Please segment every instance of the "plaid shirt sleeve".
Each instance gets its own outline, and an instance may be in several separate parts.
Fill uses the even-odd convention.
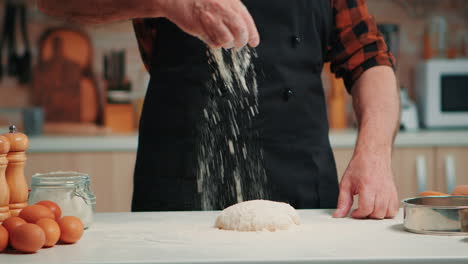
[[[332,0],[332,4],[335,27],[328,49],[328,59],[331,63],[331,71],[338,77],[342,77],[349,92],[357,79],[368,69],[375,66],[382,65],[391,66],[394,70],[395,59],[389,51],[382,35],[378,30],[375,20],[368,12],[366,4],[366,0]]]

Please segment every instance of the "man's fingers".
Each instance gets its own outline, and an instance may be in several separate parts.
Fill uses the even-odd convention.
[[[188,33],[198,37],[212,47],[217,48],[221,47],[226,48],[233,48],[231,47],[241,48],[248,44],[254,47],[258,45],[259,41],[259,37],[257,29],[251,16],[246,7],[239,1],[235,1],[228,4],[224,4],[219,1],[208,1],[195,6],[193,11],[194,17],[199,17],[198,21],[193,21],[193,24],[188,23],[185,27],[181,27]]]
[[[338,205],[333,215],[333,217],[337,218],[341,218],[346,216],[349,212],[353,203],[353,197],[351,193],[349,191],[343,192],[340,191],[339,197],[338,200]]]
[[[390,200],[389,199],[388,206],[385,218],[394,218],[396,214],[394,208],[394,201]]]
[[[228,29],[221,21],[217,21],[211,14],[203,11],[200,15],[200,20],[204,31],[206,36],[209,38],[205,40],[209,46],[217,48],[221,47],[226,44],[233,41],[233,37]]]
[[[216,27],[216,35],[219,41],[219,46],[220,46],[227,49],[232,48],[234,45],[234,39],[228,28],[223,24],[221,24]]]
[[[248,43],[249,37],[249,33],[246,25],[244,21],[240,15],[232,15],[232,16],[225,19],[224,18],[224,22],[229,29],[231,33],[234,38],[234,44],[236,48],[240,48],[244,46]]]
[[[345,217],[349,212],[353,203],[353,195],[350,188],[348,184],[343,184],[340,189],[337,208],[334,213],[332,217],[340,218]]]
[[[221,45],[222,47],[226,49],[230,49],[230,48],[234,47],[234,38],[229,30],[225,24],[220,24],[219,27],[219,31],[222,31],[222,34],[226,34],[227,36],[227,38],[223,38],[222,41],[223,42]]]
[[[352,215],[350,215],[354,218],[366,218],[372,213],[374,208],[375,195],[376,194],[363,191],[359,193],[359,204],[357,209],[353,211]]]
[[[387,210],[391,201],[391,200],[384,196],[376,196],[376,198],[374,202],[374,208],[372,213],[370,214],[370,218],[379,219],[384,219],[387,213]]]
[[[258,31],[254,21],[252,17],[247,9],[243,4],[242,6],[242,10],[240,10],[240,13],[243,18],[247,28],[248,32],[248,43],[251,47],[255,47],[259,45],[260,39]]]
[[[396,197],[393,198],[390,203],[387,214],[386,218],[393,218],[398,214],[400,205],[397,194]]]

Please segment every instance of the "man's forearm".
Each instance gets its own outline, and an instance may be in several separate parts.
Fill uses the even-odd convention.
[[[167,0],[77,0],[73,1],[53,0],[37,0],[38,8],[45,13],[49,15],[69,20],[70,21],[82,23],[105,23],[144,17],[159,17],[163,16],[162,11],[163,2]]]
[[[400,99],[395,76],[393,71],[390,67],[384,66],[378,66],[365,71],[355,84],[352,90],[353,104],[357,117],[359,125],[359,133],[354,155],[365,154],[373,154],[390,159],[394,140],[397,131],[399,127],[400,111]]]

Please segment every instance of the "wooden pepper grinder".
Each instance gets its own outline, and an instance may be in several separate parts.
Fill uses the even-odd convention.
[[[28,194],[28,185],[24,175],[26,156],[25,152],[29,146],[29,141],[27,136],[22,133],[16,132],[16,128],[14,125],[10,127],[10,132],[3,135],[3,136],[7,137],[10,142],[10,150],[7,156],[8,164],[6,171],[6,178],[10,192],[9,208],[12,216],[17,216],[22,209],[27,206]]]
[[[5,174],[8,162],[7,155],[10,149],[10,143],[8,139],[4,136],[0,136],[0,222],[2,222],[6,219],[11,216],[9,208],[9,188],[7,183]]]

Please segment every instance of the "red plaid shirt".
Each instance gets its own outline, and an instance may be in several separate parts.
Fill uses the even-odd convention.
[[[383,65],[394,67],[395,63],[395,59],[389,51],[383,37],[378,30],[375,20],[368,12],[366,4],[366,0],[331,0],[335,25],[332,40],[328,48],[327,61],[331,61],[331,70],[338,77],[342,77],[349,91],[354,83],[362,74],[366,70],[374,66]],[[140,49],[144,63],[148,67],[152,52],[153,45],[153,41],[156,35],[156,29],[149,24],[144,23],[144,19],[135,19],[133,22]]]

